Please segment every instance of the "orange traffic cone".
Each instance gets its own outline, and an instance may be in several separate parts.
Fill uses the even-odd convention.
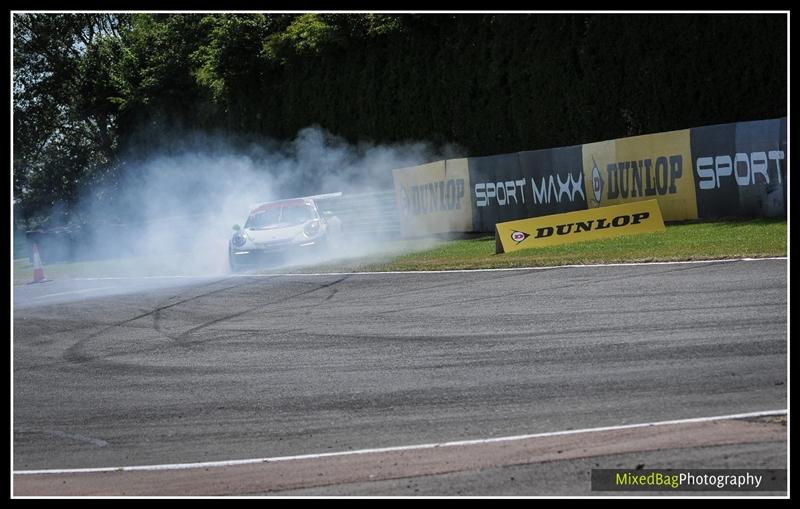
[[[46,281],[45,278],[42,264],[38,249],[36,242],[33,245],[33,283],[38,283]]]

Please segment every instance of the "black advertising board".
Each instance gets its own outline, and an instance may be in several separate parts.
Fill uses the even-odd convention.
[[[470,180],[473,204],[473,225],[476,231],[493,232],[495,223],[578,210],[583,210],[587,208],[583,178],[581,145],[554,149],[532,151],[469,159]]]
[[[735,153],[735,140],[736,124],[721,124],[690,129],[690,142],[694,172],[695,189],[697,197],[698,218],[711,218],[734,217],[739,215],[739,193],[737,184],[730,176],[732,172],[732,158]]]
[[[586,185],[583,179],[582,145],[564,147],[551,149],[552,165],[549,169],[543,168],[538,169],[540,180],[554,174],[559,192],[555,201],[537,209],[536,215],[546,215],[587,209]]]
[[[495,223],[525,217],[527,201],[526,187],[530,185],[521,173],[518,154],[513,153],[485,157],[469,158],[469,170],[473,208],[473,227],[475,231],[486,232],[493,232]]]
[[[691,129],[691,147],[699,218],[755,217],[786,216],[786,171],[788,160],[786,141],[785,119],[768,120],[717,125]]]
[[[734,159],[734,178],[739,188],[739,206],[742,216],[784,216],[786,212],[785,202],[786,190],[786,174],[788,159],[785,147],[786,143],[785,138],[781,139],[781,119],[737,123],[735,141],[736,153]]]

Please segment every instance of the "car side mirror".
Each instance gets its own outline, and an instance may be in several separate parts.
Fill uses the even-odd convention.
[[[236,224],[233,226],[233,230],[238,231],[241,229],[240,225]]]

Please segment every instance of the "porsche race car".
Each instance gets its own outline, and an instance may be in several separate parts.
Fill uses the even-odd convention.
[[[341,235],[341,222],[331,211],[321,209],[319,202],[331,197],[337,197],[341,192],[328,195],[323,195],[266,202],[253,206],[243,227],[237,224],[233,228],[235,232],[229,242],[229,260],[230,268],[235,271],[247,266],[283,264],[320,258],[336,243]]]

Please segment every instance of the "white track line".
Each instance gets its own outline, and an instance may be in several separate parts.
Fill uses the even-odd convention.
[[[253,464],[313,459],[380,453],[441,448],[523,440],[537,438],[597,432],[610,431],[669,425],[707,422],[721,420],[739,419],[781,415],[787,415],[787,409],[717,416],[674,420],[571,430],[492,438],[403,446],[325,453],[251,459],[208,462],[96,468],[35,470],[15,471],[16,475],[91,473],[138,471],[180,470],[186,469],[235,466]]]
[[[106,287],[93,288],[63,292],[48,294],[40,296],[32,297],[31,300],[34,300],[66,295],[71,294],[85,293],[90,292],[115,288],[117,287],[111,286],[104,286]]]
[[[571,268],[619,267],[636,266],[667,265],[727,263],[746,261],[787,260],[789,257],[767,257],[763,258],[748,258],[656,262],[640,262],[597,264],[576,264],[552,266],[474,269],[428,270],[352,272],[300,273],[237,274],[195,276],[185,275],[107,277],[74,278],[74,280],[89,281],[112,280],[161,279],[172,279],[176,278],[193,279],[200,279],[238,277],[297,277],[320,276],[367,275],[385,275],[463,273],[495,272],[518,271],[547,270]]]
[[[72,278],[73,281],[93,281],[116,280],[136,280],[159,279],[209,279],[230,277],[232,275],[222,274],[215,275],[173,275],[151,276],[124,276],[90,277],[80,277]]]

